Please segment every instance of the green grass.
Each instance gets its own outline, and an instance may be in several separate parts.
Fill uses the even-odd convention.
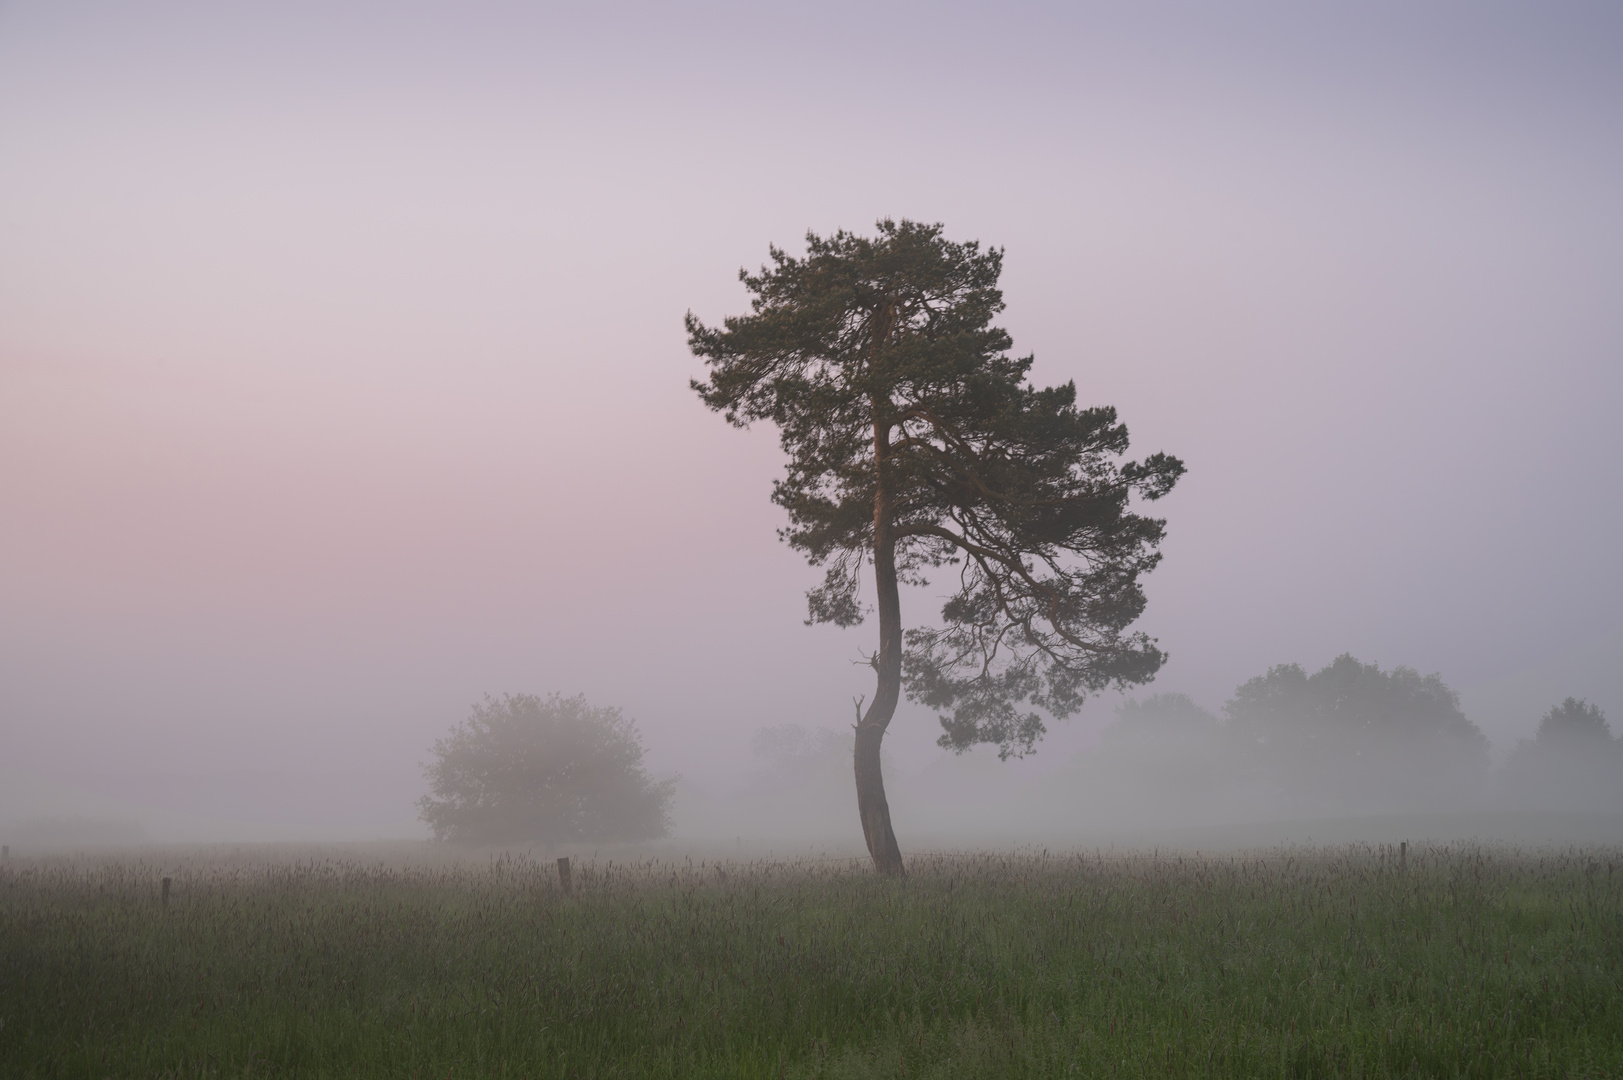
[[[1014,855],[914,859],[906,882],[879,880],[851,862],[577,866],[575,897],[560,896],[551,865],[519,859],[415,869],[335,861],[253,866],[200,862],[176,876],[168,911],[160,910],[158,872],[150,866],[11,863],[0,872],[0,1074],[19,1077],[365,1076],[420,1077],[1623,1076],[1623,852],[1526,852],[1454,847],[1410,852],[1406,868],[1367,849],[1299,851],[1229,859]]]

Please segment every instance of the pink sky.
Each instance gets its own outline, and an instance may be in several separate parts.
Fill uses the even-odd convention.
[[[1206,9],[962,6],[545,8],[493,5],[15,5],[0,14],[0,776],[160,804],[177,777],[327,775],[348,791],[338,808],[265,795],[238,815],[300,827],[317,815],[354,833],[410,827],[426,747],[486,691],[583,692],[640,718],[655,768],[710,783],[763,723],[839,726],[868,682],[852,663],[871,635],[800,625],[812,571],[775,540],[773,433],[731,431],[688,392],[683,311],[714,321],[745,306],[735,272],[805,234],[908,215],[1006,249],[1006,325],[1042,383],[1076,379],[1083,401],[1118,405],[1140,451],[1177,452],[1191,472],[1163,507],[1171,534],[1143,624],[1173,655],[1155,689],[1186,691],[1215,709],[1240,681],[1288,660],[1317,668],[1339,653],[1441,673],[1501,747],[1563,695],[1589,696],[1623,722],[1616,539],[1623,516],[1623,203],[1623,28],[1606,7],[1389,6],[1307,15],[1286,4]],[[936,755],[932,717],[905,707],[887,744],[903,763]],[[1050,737],[1050,757],[1074,753],[1111,714],[1108,700]]]

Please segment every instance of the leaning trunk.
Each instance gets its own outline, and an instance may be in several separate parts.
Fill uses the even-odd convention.
[[[882,874],[900,876],[905,873],[901,854],[893,830],[881,770],[880,748],[884,727],[867,722],[874,712],[871,707],[857,728],[854,755],[854,764],[859,810],[866,843],[875,867]]]
[[[902,857],[894,834],[881,771],[881,742],[899,701],[901,687],[902,635],[892,510],[883,472],[889,434],[885,426],[876,422],[875,440],[876,458],[881,470],[875,504],[874,574],[880,630],[880,644],[872,662],[878,677],[873,700],[855,727],[854,766],[859,811],[867,847],[876,869],[882,874],[900,876],[905,873]]]
[[[875,576],[878,587],[881,643],[874,662],[878,677],[874,699],[855,729],[854,766],[859,811],[867,847],[877,871],[888,875],[902,875],[904,870],[902,858],[892,825],[881,769],[881,742],[898,703],[901,683],[901,633],[898,590],[891,552],[881,547],[875,558]]]

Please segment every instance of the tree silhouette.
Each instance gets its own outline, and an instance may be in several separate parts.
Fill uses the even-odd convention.
[[[1453,806],[1482,786],[1488,769],[1488,738],[1463,714],[1457,694],[1435,674],[1424,676],[1402,665],[1388,672],[1344,654],[1310,677],[1296,664],[1279,665],[1241,685],[1225,708],[1229,729],[1259,759],[1265,773],[1297,803],[1326,810],[1362,808],[1413,809]]]
[[[566,699],[555,693],[544,700],[534,695],[506,695],[499,700],[488,698],[433,748],[434,760],[423,769],[432,791],[418,802],[421,817],[439,839],[481,844],[558,843],[576,841],[632,841],[665,836],[675,781],[653,781],[642,765],[643,750],[634,724],[616,708],[594,708],[581,696]]]
[[[1561,745],[1579,748],[1609,744],[1612,735],[1603,712],[1596,706],[1569,696],[1558,705],[1551,708],[1541,719],[1535,735],[1535,743],[1542,745]]]
[[[1603,710],[1585,700],[1568,697],[1542,715],[1533,740],[1521,740],[1506,760],[1501,777],[1501,796],[1513,807],[1548,811],[1590,811],[1615,812],[1623,809],[1623,740],[1613,738]]]
[[[1000,250],[944,240],[941,226],[883,220],[875,237],[808,234],[804,259],[770,247],[770,265],[739,276],[752,297],[751,312],[713,328],[687,314],[690,350],[708,364],[708,379],[691,384],[705,403],[738,427],[766,419],[777,425],[789,463],[772,494],[791,522],[781,537],[827,571],[823,584],[808,593],[809,621],[853,626],[864,620],[860,573],[870,566],[879,622],[875,693],[855,728],[854,765],[860,820],[875,867],[886,874],[903,872],[880,771],[880,744],[902,692],[939,712],[942,745],[957,750],[991,742],[1004,757],[1029,751],[1045,731],[1039,713],[1070,715],[1090,692],[1148,682],[1166,658],[1149,637],[1127,631],[1146,606],[1139,578],[1157,564],[1165,522],[1129,512],[1131,495],[1156,500],[1172,488],[1185,466],[1165,453],[1123,463],[1129,435],[1111,407],[1077,408],[1075,384],[1036,389],[1026,381],[1033,358],[1009,356],[1011,337],[990,322],[1002,308]],[[899,586],[922,583],[932,570],[944,570],[956,583],[936,625],[903,633]]]

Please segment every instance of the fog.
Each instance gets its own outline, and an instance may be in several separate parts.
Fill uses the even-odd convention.
[[[1142,845],[1220,849],[1285,843],[1398,843],[1419,835],[1438,840],[1491,839],[1527,843],[1616,842],[1623,827],[1623,742],[1605,722],[1578,731],[1559,713],[1494,764],[1484,735],[1466,718],[1446,685],[1410,670],[1385,671],[1344,656],[1311,676],[1288,665],[1246,683],[1216,716],[1182,694],[1155,694],[1123,702],[1096,744],[1043,771],[1013,769],[990,751],[941,758],[913,771],[886,764],[899,827],[927,847]],[[724,797],[690,796],[682,814],[687,837],[727,848],[728,832],[740,852],[860,851],[860,836],[851,838],[851,732],[789,725],[761,729],[751,743],[755,760]]]
[[[1141,624],[1171,655],[1154,685],[1092,701],[1022,761],[938,750],[936,718],[904,702],[886,738],[890,800],[902,846],[1152,837],[1249,824],[1281,838],[1378,828],[1523,828],[1528,815],[1618,815],[1596,754],[1517,751],[1567,696],[1597,704],[1623,732],[1623,578],[1614,555],[1623,514],[1623,202],[1623,15],[1609,5],[974,5],[145,5],[17,3],[0,6],[0,835],[15,844],[426,838],[415,808],[430,747],[486,693],[580,694],[638,719],[654,774],[678,777],[675,842],[860,846],[846,753],[854,698],[872,692],[872,628],[806,627],[803,592],[822,576],[776,539],[776,434],[729,429],[691,394],[682,313],[714,323],[747,303],[735,274],[805,235],[908,216],[1005,249],[1005,325],[1040,386],[1075,379],[1083,403],[1116,405],[1141,453],[1175,452],[1190,472],[1156,509],[1169,531]],[[1247,682],[1294,663],[1308,678],[1341,657],[1438,678],[1480,737],[1458,774],[1412,776],[1415,748],[1381,741],[1355,751],[1391,764],[1314,783],[1317,750],[1290,757],[1231,705]],[[907,626],[931,619],[941,601],[927,586],[903,597]]]

